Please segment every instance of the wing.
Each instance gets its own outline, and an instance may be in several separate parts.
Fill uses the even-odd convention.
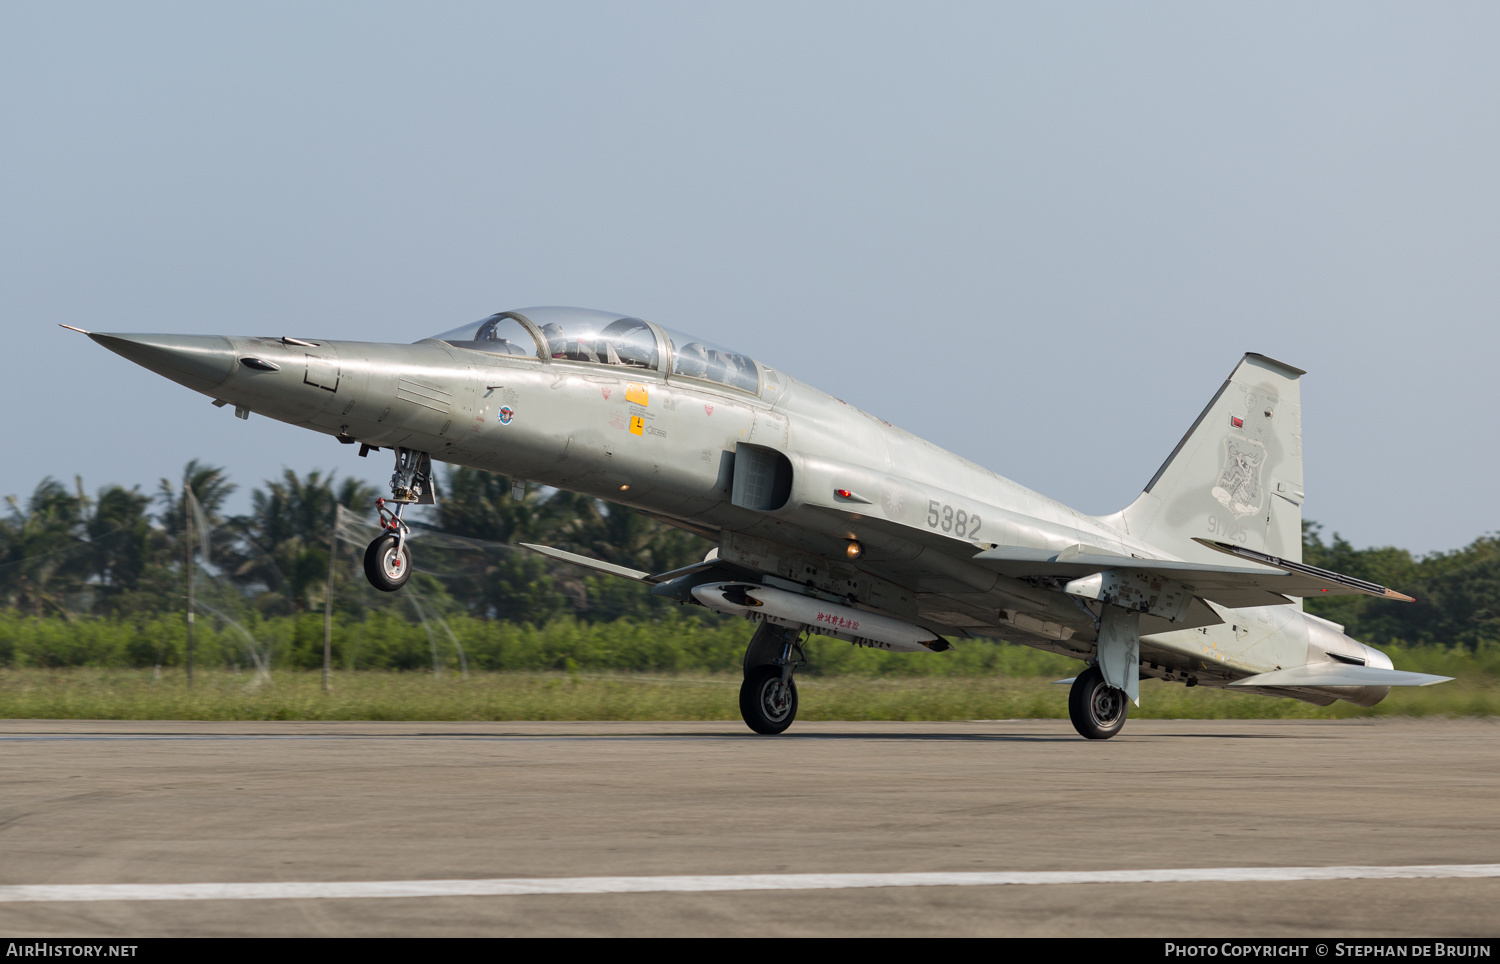
[[[552,547],[533,544],[519,544],[523,547],[552,558],[595,571],[653,585],[668,582],[676,578],[712,568],[719,564],[715,560],[707,560],[664,573],[654,574],[602,561]]]
[[[650,582],[650,573],[601,561],[552,547],[533,544],[519,544],[523,547],[543,555],[599,572],[642,582]]]

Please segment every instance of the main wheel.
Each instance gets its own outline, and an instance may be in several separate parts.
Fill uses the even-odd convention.
[[[370,543],[364,556],[364,567],[367,578],[376,589],[387,592],[393,592],[399,589],[408,581],[411,571],[411,557],[409,548],[403,545],[398,552],[398,537],[393,533],[385,533]]]
[[[740,692],[740,706],[743,719],[752,730],[761,734],[779,734],[789,727],[795,718],[798,705],[798,695],[794,680],[782,681],[782,667],[775,665],[761,665],[746,674]]]
[[[1129,703],[1124,692],[1108,685],[1098,667],[1091,666],[1076,678],[1070,690],[1069,701],[1070,719],[1078,733],[1088,739],[1102,740],[1111,738],[1121,730],[1127,718]]]

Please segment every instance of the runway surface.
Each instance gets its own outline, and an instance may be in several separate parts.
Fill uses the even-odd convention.
[[[732,723],[188,723],[0,721],[0,936],[678,934],[748,935],[1497,936],[1500,924],[1500,724],[1489,721],[1131,721],[1122,737],[1102,743],[1078,740],[1065,720],[959,723],[802,723],[780,738],[755,737]]]

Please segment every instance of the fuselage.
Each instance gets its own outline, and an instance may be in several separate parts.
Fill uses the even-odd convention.
[[[407,448],[446,461],[624,504],[719,542],[719,555],[787,582],[952,635],[1002,638],[1086,659],[1094,653],[1097,617],[1053,583],[1005,577],[971,560],[975,553],[999,545],[1060,551],[1075,546],[1149,559],[1180,558],[1127,533],[1117,517],[1097,518],[1069,508],[774,369],[640,321],[627,343],[561,341],[562,325],[526,321],[525,332],[537,341],[490,351],[494,343],[449,335],[410,344],[253,337],[93,336],[114,351],[230,406],[373,448]],[[1332,656],[1389,668],[1389,658],[1292,605],[1232,609],[1210,604],[1213,616],[1186,626],[1141,626],[1141,674],[1212,685]],[[1342,698],[1368,705],[1385,696],[1384,687],[1328,687],[1277,693],[1323,703]],[[762,479],[745,475],[755,458],[762,460]]]

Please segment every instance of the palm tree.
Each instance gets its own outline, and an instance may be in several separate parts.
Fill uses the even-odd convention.
[[[252,493],[251,514],[230,520],[240,542],[235,550],[232,573],[241,584],[259,584],[278,591],[292,612],[306,611],[321,604],[328,567],[328,542],[338,505],[359,512],[375,500],[374,488],[356,479],[345,479],[335,487],[333,475],[315,470],[302,477],[287,468],[280,480],[268,480]]]
[[[41,480],[23,509],[15,496],[5,497],[11,511],[0,523],[0,594],[8,605],[40,615],[47,609],[68,616],[67,596],[84,588],[86,570],[78,565],[86,553],[83,524],[85,503],[80,481],[77,494],[70,493],[56,480],[49,477]]]
[[[468,538],[499,543],[538,542],[652,572],[667,571],[700,559],[708,546],[699,538],[620,506],[607,507],[599,500],[570,492],[530,490],[519,503],[512,498],[510,479],[466,468],[455,468],[448,473],[444,498],[435,513],[437,529]],[[464,571],[449,572],[443,580],[451,592],[485,615],[536,622],[546,620],[568,605],[587,619],[609,619],[628,612],[646,614],[660,603],[627,583],[615,584],[602,577],[591,582],[581,569],[515,550],[485,553]]]
[[[512,480],[502,476],[465,467],[453,467],[447,472],[441,501],[435,510],[436,524],[440,530],[469,538],[504,543],[532,541],[540,537],[541,516],[538,511],[544,502],[539,489],[533,488],[518,502],[512,496]]]
[[[137,590],[153,564],[163,561],[167,541],[162,533],[151,526],[147,511],[151,499],[136,488],[126,489],[118,485],[112,485],[100,490],[87,515],[88,552],[92,577],[97,583],[100,609],[113,611],[123,595]]]
[[[213,528],[221,524],[220,514],[224,504],[238,486],[228,481],[224,468],[205,465],[194,459],[185,464],[180,484],[164,478],[159,483],[157,499],[162,508],[157,518],[172,544],[174,558],[181,558],[186,551],[182,540],[187,534],[187,519],[191,512],[186,493],[190,488],[209,527]],[[192,536],[195,541],[201,541],[200,522],[194,522]]]
[[[544,622],[566,607],[566,600],[549,571],[548,561],[525,550],[509,548],[510,543],[548,541],[546,506],[551,502],[535,487],[518,501],[513,498],[512,479],[460,466],[448,470],[441,500],[433,512],[436,529],[474,542],[471,550],[452,553],[452,561],[434,558],[437,554],[424,548],[421,568],[432,573],[440,568],[443,587],[453,597],[464,602],[475,614],[517,621]]]

